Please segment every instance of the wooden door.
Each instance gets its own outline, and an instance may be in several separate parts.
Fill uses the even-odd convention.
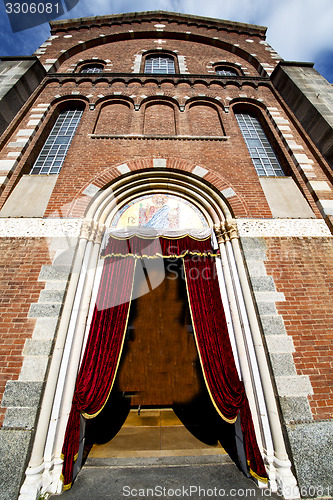
[[[182,276],[181,261],[176,260],[165,260],[165,278],[158,287],[132,301],[125,344],[118,372],[116,385],[118,390],[131,396],[131,406],[168,406],[190,402],[194,398],[200,393],[202,382],[197,351],[191,325],[190,314],[187,301],[186,286]],[[155,273],[161,272],[157,265],[153,271],[150,264],[149,279]],[[136,273],[135,280],[142,279],[142,273]],[[135,282],[136,287],[140,287],[141,283]]]

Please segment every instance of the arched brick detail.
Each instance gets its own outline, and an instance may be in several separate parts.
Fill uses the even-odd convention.
[[[77,217],[84,217],[87,209],[92,197],[86,194],[90,187],[102,189],[116,179],[122,176],[121,170],[123,165],[126,165],[131,172],[141,170],[154,169],[154,157],[143,158],[112,166],[90,180],[78,193],[64,216]],[[199,177],[209,184],[219,192],[224,200],[229,206],[234,217],[249,217],[250,213],[249,209],[242,196],[239,195],[231,184],[219,174],[211,170],[205,166],[199,166],[207,172]],[[196,175],[193,171],[198,167],[194,163],[181,159],[167,158],[165,166],[167,170],[176,170],[189,173]],[[236,194],[225,199],[222,192],[229,188]]]

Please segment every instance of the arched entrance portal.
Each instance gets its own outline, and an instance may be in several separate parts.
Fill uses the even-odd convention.
[[[225,454],[221,441],[238,463],[233,426],[226,426],[216,411],[207,391],[196,345],[187,294],[184,270],[181,257],[165,259],[160,254],[149,260],[144,259],[137,261],[130,309],[124,344],[112,391],[108,401],[100,414],[95,418],[87,421],[85,436],[85,455],[92,446],[89,457],[107,458],[118,456],[154,456],[208,454]],[[140,229],[140,235],[149,238],[151,228],[172,238],[196,231],[197,235],[209,228],[208,221],[199,209],[186,199],[172,194],[156,193],[137,197],[121,206],[110,223],[115,232],[119,229]],[[190,278],[197,279],[198,269],[194,268]]]
[[[48,381],[46,387],[30,463],[24,488],[38,491],[61,492],[63,485],[59,479],[63,465],[62,453],[66,428],[71,417],[71,410],[79,367],[84,365],[84,354],[89,343],[90,326],[94,318],[94,310],[103,273],[105,242],[105,237],[114,222],[125,214],[127,209],[156,195],[179,198],[179,203],[192,206],[195,213],[206,221],[207,228],[197,228],[191,236],[194,241],[204,241],[202,233],[207,230],[220,257],[216,259],[218,294],[224,309],[228,335],[230,339],[232,354],[238,375],[244,384],[252,416],[256,440],[267,469],[272,490],[279,484],[283,487],[294,483],[281,429],[271,381],[238,239],[237,228],[229,209],[218,190],[197,176],[180,171],[155,168],[151,170],[136,171],[118,178],[96,194],[87,210],[75,256],[72,274],[58,330],[57,343]],[[156,236],[167,242],[169,228],[164,226],[159,232],[153,228]],[[244,437],[236,423],[236,441],[241,449]],[[172,257],[169,246],[162,255],[162,259]],[[84,437],[84,428],[82,424],[80,439]],[[175,217],[168,218],[169,210],[166,219],[174,221]],[[76,462],[76,468],[80,461],[80,457]]]

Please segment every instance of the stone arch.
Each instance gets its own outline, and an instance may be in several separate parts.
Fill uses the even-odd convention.
[[[180,172],[200,181],[202,184],[210,187],[215,196],[220,196],[228,209],[231,217],[249,217],[250,211],[244,198],[238,194],[236,188],[220,174],[215,172],[207,167],[198,166],[191,162],[185,160],[172,158],[162,159],[144,158],[146,159],[132,160],[120,165],[115,165],[105,170],[93,178],[86,184],[81,189],[76,195],[72,203],[67,212],[64,216],[85,217],[89,206],[101,190],[117,180],[126,177],[126,181],[130,180],[130,174],[140,171],[145,172],[152,172],[152,168],[156,173],[156,165],[161,161],[165,167],[165,171],[169,172],[170,177],[176,172]]]
[[[250,63],[253,68],[260,74],[266,74],[265,68],[256,56],[252,55],[247,51],[224,40],[216,40],[218,39],[205,35],[180,33],[177,34],[177,39],[191,41],[204,44],[205,45],[214,46],[235,54],[246,61]],[[55,72],[58,67],[67,59],[82,52],[88,48],[92,48],[104,44],[112,42],[134,39],[138,39],[142,36],[140,32],[134,33],[123,32],[121,33],[107,35],[101,39],[101,37],[93,38],[83,44],[78,43],[65,51],[59,57],[56,62],[54,62],[50,68],[50,72]],[[157,34],[153,31],[144,33],[144,38],[150,38],[154,39]],[[174,36],[174,32],[164,31],[163,37],[164,36],[172,39]]]

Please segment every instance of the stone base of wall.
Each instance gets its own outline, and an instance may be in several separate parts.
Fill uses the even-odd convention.
[[[294,461],[295,468],[299,483],[301,496],[305,498],[321,497],[328,498],[333,498],[333,476],[332,472],[333,456],[333,420],[329,421],[314,421],[291,424],[287,425],[287,430]]]

